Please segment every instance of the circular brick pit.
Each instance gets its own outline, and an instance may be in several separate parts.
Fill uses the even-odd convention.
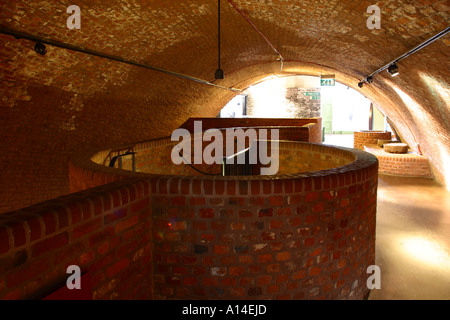
[[[76,178],[78,171],[78,181],[84,180],[86,185],[121,179],[125,176],[135,175],[148,178],[151,186],[150,198],[153,223],[152,240],[155,299],[363,299],[369,291],[365,283],[368,277],[367,268],[375,263],[375,238],[378,161],[373,155],[357,150],[286,141],[280,143],[280,174],[275,176],[230,177],[162,174],[166,169],[170,173],[187,168],[169,169],[174,165],[166,161],[166,168],[159,167],[159,174],[128,173],[114,169],[103,169],[91,162],[90,166],[96,173],[103,171],[104,178],[72,165],[72,178]],[[167,152],[173,148],[173,143],[161,140],[147,144],[144,149],[163,148]],[[103,158],[110,151],[95,155],[94,160]],[[167,157],[161,152],[156,153],[162,157]]]
[[[209,165],[204,162],[200,164],[193,164],[194,169],[187,164],[174,165],[171,157],[172,152],[179,142],[168,138],[155,141],[140,143],[130,147],[121,148],[115,151],[108,150],[97,153],[90,159],[94,162],[101,165],[106,165],[110,158],[121,153],[123,154],[125,150],[131,150],[136,153],[135,158],[135,168],[137,172],[161,175],[188,176],[199,176],[203,175],[199,171],[209,174],[215,174],[220,175],[222,169],[220,164]],[[324,145],[289,141],[286,140],[277,142],[275,154],[279,163],[279,169],[277,175],[290,174],[317,171],[339,167],[349,164],[356,160],[356,156],[352,153],[343,149],[329,147]],[[122,157],[122,168],[129,171],[133,168],[131,156]],[[192,147],[191,154],[191,160],[193,163],[195,139],[192,135],[191,145]],[[202,150],[212,142],[202,140]],[[267,141],[268,155],[271,155],[271,142]],[[234,140],[232,150],[239,151]],[[223,150],[228,150],[225,140]],[[249,141],[247,140],[244,148],[249,147]],[[257,142],[250,144],[259,146]],[[85,176],[81,180],[85,181]]]
[[[391,140],[392,138],[392,133],[390,132],[378,131],[358,131],[354,133],[354,148],[361,150],[364,150],[364,146],[372,144],[376,145],[378,144],[378,140]]]
[[[304,177],[294,177],[275,179],[259,179],[163,178],[154,181],[157,191],[153,197],[155,290],[159,299],[321,299],[362,299],[368,292],[366,285],[368,266],[374,264],[377,171],[373,159],[373,165],[356,171],[315,173]]]

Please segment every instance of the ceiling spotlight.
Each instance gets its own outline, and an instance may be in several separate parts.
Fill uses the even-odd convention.
[[[399,73],[399,69],[396,63],[393,64],[388,67],[388,73],[390,73],[393,77],[398,75]]]
[[[361,88],[363,88],[364,84],[364,82],[362,81],[358,83],[358,86]]]
[[[367,83],[370,83],[368,84],[373,83],[373,78],[374,77],[370,76],[366,78]]]
[[[41,55],[45,55],[47,53],[46,46],[42,43],[39,41],[38,41],[35,46],[34,48],[37,53]]]

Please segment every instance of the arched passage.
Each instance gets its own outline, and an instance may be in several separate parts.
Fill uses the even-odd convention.
[[[449,13],[448,1],[404,0],[380,2],[381,29],[367,28],[368,10],[373,1],[222,0],[221,68],[225,71],[225,79],[215,81],[214,73],[217,68],[217,2],[208,0],[164,1],[80,0],[76,2],[81,9],[81,29],[69,30],[67,26],[67,5],[60,1],[2,1],[0,13],[0,145],[0,210],[1,216],[0,239],[1,270],[7,273],[6,280],[0,279],[0,289],[6,298],[28,298],[43,278],[53,284],[66,271],[59,268],[45,274],[57,250],[59,258],[73,257],[88,266],[99,261],[106,262],[100,270],[112,277],[127,269],[131,263],[152,258],[149,229],[149,194],[155,189],[163,195],[154,200],[161,206],[158,215],[168,201],[167,190],[185,193],[182,180],[161,179],[160,183],[136,180],[113,184],[77,195],[59,198],[70,193],[69,159],[143,141],[165,138],[192,117],[214,117],[237,92],[228,88],[243,90],[271,75],[305,75],[335,74],[337,80],[359,91],[373,102],[393,121],[407,143],[413,147],[418,143],[432,165],[436,180],[450,188],[450,165],[449,40],[448,35],[399,63],[400,75],[393,79],[386,71],[377,75],[373,83],[358,87],[359,80],[448,27]],[[107,290],[118,283],[97,277],[103,297],[117,298],[118,292],[128,293],[135,284],[147,284],[138,276],[111,292]],[[102,260],[107,251],[116,249],[117,239],[145,241],[131,256],[127,242],[119,249],[124,258],[117,261]],[[369,181],[368,189],[356,188],[372,195],[363,205],[375,213],[375,181]],[[267,188],[277,193],[281,189],[293,191],[291,184],[282,185],[270,182]],[[248,185],[230,183],[229,194],[241,190],[248,195]],[[35,50],[36,41],[48,43],[45,56]],[[334,179],[345,185],[356,171],[352,170],[341,179]],[[167,280],[177,287],[179,279],[168,274]],[[174,197],[170,205],[183,205],[181,197]],[[304,197],[311,191],[312,181],[305,184]],[[94,172],[84,171],[94,181],[100,177]],[[309,210],[321,211],[324,207],[310,204]],[[195,193],[206,189],[201,184],[195,183]],[[75,241],[74,249],[63,251],[68,243]],[[254,191],[261,195],[265,189],[256,184]],[[200,219],[211,217],[211,212],[206,210]],[[111,182],[116,177],[107,177],[100,184]],[[293,199],[285,195],[283,205]],[[173,226],[182,229],[186,226],[180,223]],[[47,42],[65,44],[65,48]],[[170,237],[177,237],[177,232],[170,232]],[[195,254],[205,252],[201,246]],[[224,184],[217,189],[223,194]],[[128,230],[136,225],[133,235]],[[347,188],[340,196],[347,197]],[[320,177],[315,185],[323,184]],[[55,202],[41,202],[58,198]]]
[[[386,71],[376,76],[373,83],[360,89],[356,85],[365,76],[444,29],[448,20],[448,6],[445,1],[420,1],[413,4],[405,1],[381,5],[381,29],[367,29],[369,2],[340,1],[323,3],[295,1],[287,5],[285,1],[272,0],[256,3],[242,0],[222,1],[222,32],[221,58],[225,79],[214,82],[214,72],[217,68],[217,2],[194,0],[178,3],[156,1],[123,3],[119,1],[100,2],[80,1],[82,25],[80,30],[68,30],[66,7],[57,2],[44,7],[37,3],[15,0],[7,3],[1,13],[4,28],[98,52],[196,78],[222,86],[243,89],[272,74],[309,74],[334,73],[339,81],[359,91],[373,101],[396,125],[412,148],[418,143],[432,164],[436,178],[441,183],[449,185],[449,129],[448,35],[399,63],[400,75],[392,79]],[[2,50],[2,125],[0,133],[8,149],[0,159],[3,167],[7,167],[1,183],[3,212],[55,197],[68,192],[67,159],[69,155],[87,149],[98,150],[124,144],[167,136],[190,117],[214,116],[235,93],[153,70],[48,45],[46,56],[41,56],[34,51],[35,42],[2,34],[0,38]],[[280,53],[284,63],[281,71]]]

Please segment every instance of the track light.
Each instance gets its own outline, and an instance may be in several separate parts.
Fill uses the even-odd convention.
[[[42,42],[38,41],[35,46],[35,48],[34,46],[35,52],[36,52],[41,55],[45,55],[47,52],[46,47]]]
[[[373,83],[373,77],[379,73],[387,69],[388,73],[393,77],[399,75],[399,69],[397,65],[398,62],[406,58],[422,49],[444,36],[450,32],[450,27],[447,28],[436,35],[427,40],[414,48],[410,50],[401,56],[382,67],[377,70],[367,77],[358,83],[358,85],[361,89],[363,87],[365,82],[368,83]]]
[[[371,76],[369,76],[367,77],[358,83],[358,87],[361,88],[363,88],[364,84],[367,83],[373,83],[373,77]]]
[[[388,67],[388,73],[390,73],[393,77],[398,75],[399,73],[399,69],[396,63],[393,64]]]

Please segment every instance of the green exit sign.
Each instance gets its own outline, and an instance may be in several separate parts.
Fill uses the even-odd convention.
[[[321,86],[335,86],[335,80],[333,79],[321,79]]]
[[[321,86],[335,86],[335,75],[321,75]]]
[[[304,95],[310,97],[311,100],[320,100],[321,96],[321,93],[319,92],[305,92]]]

